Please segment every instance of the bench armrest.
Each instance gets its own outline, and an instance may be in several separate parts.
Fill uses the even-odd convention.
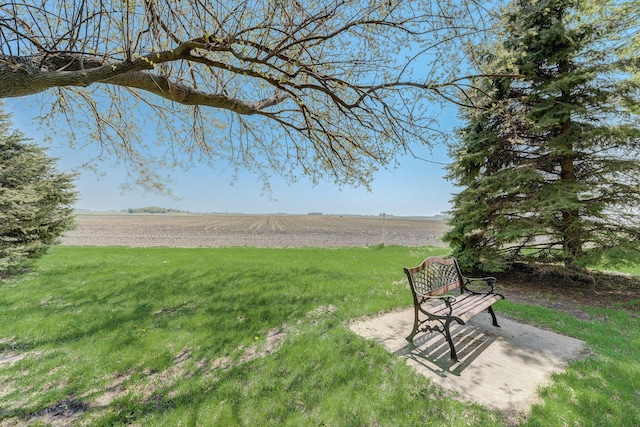
[[[456,301],[456,297],[452,295],[437,295],[433,296],[429,295],[421,295],[420,298],[421,298],[421,302],[424,302],[429,299],[439,299],[445,301],[446,303],[450,303]]]
[[[449,311],[448,315],[451,315],[453,310],[452,303],[456,301],[456,297],[452,295],[438,295],[434,296],[426,295],[421,295],[419,303],[421,304],[429,300],[440,300],[444,302]]]
[[[463,290],[475,294],[485,294],[494,293],[494,283],[498,280],[494,277],[474,278],[463,277]],[[476,290],[478,284],[483,284],[487,290],[483,291]]]
[[[447,316],[451,316],[453,312],[453,308],[452,303],[456,301],[456,297],[452,295],[438,295],[434,296],[428,295],[421,295],[419,302],[419,307],[416,307],[416,309],[427,313],[421,306],[421,304],[429,300],[440,300],[444,302],[448,311]]]

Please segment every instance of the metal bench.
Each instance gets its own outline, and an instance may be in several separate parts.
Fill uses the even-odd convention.
[[[404,269],[408,279],[413,297],[415,314],[413,328],[410,335],[406,338],[410,343],[418,332],[438,332],[444,335],[450,347],[451,359],[458,361],[457,355],[450,331],[450,326],[453,321],[463,325],[470,319],[486,309],[491,314],[494,326],[499,327],[495,314],[491,306],[498,301],[504,299],[504,295],[494,292],[493,285],[496,281],[495,277],[475,278],[469,278],[462,275],[459,265],[455,258],[447,258],[431,257],[426,259],[418,266]],[[483,286],[484,290],[477,289],[479,285]]]

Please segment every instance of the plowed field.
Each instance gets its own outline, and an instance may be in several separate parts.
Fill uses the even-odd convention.
[[[448,229],[444,220],[437,218],[382,217],[317,215],[238,215],[216,214],[92,214],[79,214],[76,219],[77,228],[66,233],[62,240],[63,245],[121,246],[225,247],[230,246],[281,247],[315,247],[370,246],[378,244],[413,246],[435,245],[444,246],[439,237]]]

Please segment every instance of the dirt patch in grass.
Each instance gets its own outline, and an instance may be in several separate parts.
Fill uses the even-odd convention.
[[[99,416],[101,412],[115,401],[129,394],[142,396],[143,404],[158,398],[161,392],[163,397],[173,398],[177,392],[173,387],[178,383],[199,373],[211,374],[218,369],[226,369],[270,355],[279,348],[291,328],[284,324],[281,328],[273,329],[268,332],[265,339],[248,346],[238,348],[239,354],[236,358],[227,357],[214,360],[194,360],[190,348],[185,348],[177,353],[171,366],[164,370],[155,372],[146,370],[139,374],[144,380],[129,384],[134,373],[116,374],[110,384],[104,389],[92,389],[80,397],[72,396],[43,409],[26,418],[16,418],[21,421],[0,420],[0,426],[27,425],[39,425],[62,426],[77,425],[86,412],[92,412],[94,416]],[[0,350],[0,363],[10,363],[35,354],[34,352],[10,352]],[[0,389],[0,398],[14,391],[11,384],[5,384]],[[6,415],[19,406],[15,401],[9,406],[0,409],[0,415]]]
[[[0,352],[0,365],[2,365],[8,363],[13,363],[23,359],[26,355],[22,353],[8,352]]]
[[[63,400],[52,406],[44,409],[33,416],[29,421],[30,424],[53,426],[68,426],[76,424],[79,418],[88,408],[88,404],[80,400],[73,398],[69,398],[64,400]]]
[[[514,270],[496,275],[498,281],[497,290],[504,293],[509,300],[542,306],[557,309],[571,314],[578,318],[587,319],[591,317],[585,309],[589,307],[594,308],[603,308],[624,310],[636,317],[640,311],[640,277],[616,273],[598,272],[590,272],[586,274],[568,274],[558,269],[543,267],[517,266]]]
[[[238,348],[240,355],[237,359],[226,357],[213,360],[194,360],[190,348],[184,348],[174,358],[172,366],[162,371],[155,372],[147,371],[143,372],[144,381],[140,381],[138,386],[131,386],[127,384],[131,377],[131,373],[115,376],[111,384],[106,388],[104,393],[97,393],[94,389],[95,396],[87,407],[107,407],[115,400],[124,396],[129,393],[140,394],[145,402],[153,398],[159,392],[165,390],[171,390],[167,396],[171,398],[175,392],[172,387],[182,380],[187,379],[203,371],[211,373],[218,369],[228,369],[234,366],[267,356],[277,350],[280,346],[287,333],[292,330],[289,326],[285,325],[280,328],[270,330],[264,341],[250,346]]]

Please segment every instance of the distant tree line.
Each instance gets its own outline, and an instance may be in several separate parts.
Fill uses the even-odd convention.
[[[168,208],[159,207],[151,206],[152,207],[134,208],[128,208],[127,212],[131,214],[136,213],[151,213],[155,214],[160,213],[158,214],[171,213],[191,213],[188,211],[186,211]]]

